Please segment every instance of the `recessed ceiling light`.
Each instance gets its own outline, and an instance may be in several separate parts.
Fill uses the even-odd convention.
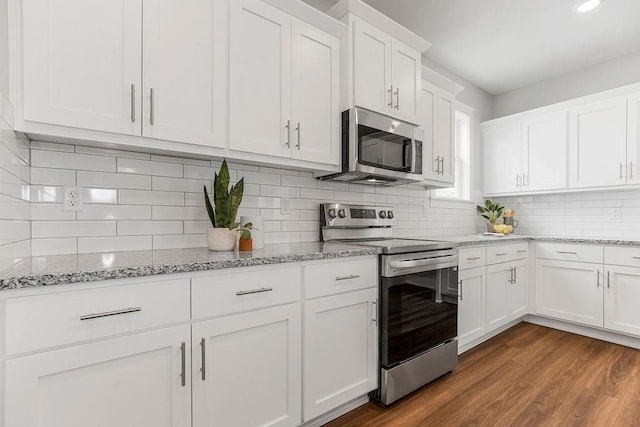
[[[576,5],[575,10],[576,11],[580,13],[585,13],[591,11],[596,8],[601,4],[602,0],[584,0],[586,1],[581,1]]]

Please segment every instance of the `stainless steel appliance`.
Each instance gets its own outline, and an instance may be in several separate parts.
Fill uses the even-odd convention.
[[[379,261],[379,361],[380,365],[379,388],[370,395],[383,404],[387,405],[435,379],[453,370],[457,364],[457,337],[458,265],[457,243],[443,241],[400,239],[392,239],[392,228],[396,223],[394,210],[389,207],[349,205],[333,203],[320,205],[321,241],[347,241],[352,244],[380,247],[382,251]]]
[[[395,185],[422,180],[422,150],[423,132],[416,126],[384,115],[359,108],[353,108],[342,113],[342,157],[341,171],[337,173],[318,177],[321,179],[364,184],[381,185]]]

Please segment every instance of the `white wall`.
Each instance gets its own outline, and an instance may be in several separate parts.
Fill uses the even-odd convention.
[[[8,100],[9,96],[9,53],[8,46],[9,48],[8,39],[9,35],[8,24],[8,0],[0,0],[0,93],[4,95]]]
[[[567,74],[497,95],[493,99],[493,114],[491,118],[495,118],[583,96],[640,82],[640,52],[589,67]]]

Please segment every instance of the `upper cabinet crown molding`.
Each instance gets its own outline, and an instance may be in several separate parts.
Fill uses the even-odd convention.
[[[431,44],[419,36],[367,4],[360,0],[340,0],[333,8],[328,11],[328,15],[340,20],[344,19],[345,15],[350,14],[357,16],[372,25],[385,32],[394,38],[406,44],[421,53],[430,48]]]
[[[292,16],[306,22],[327,33],[339,38],[343,35],[348,27],[338,20],[299,0],[262,0],[262,1],[282,10]]]
[[[455,96],[464,90],[464,86],[463,86],[436,72],[430,69],[425,66],[422,66],[422,79],[427,81],[450,93]]]

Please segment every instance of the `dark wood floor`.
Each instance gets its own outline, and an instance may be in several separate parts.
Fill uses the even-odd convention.
[[[327,425],[332,427],[355,426],[600,426],[640,426],[640,351],[609,343],[527,323],[522,323],[462,355],[456,370],[408,396],[385,410],[370,402]]]

